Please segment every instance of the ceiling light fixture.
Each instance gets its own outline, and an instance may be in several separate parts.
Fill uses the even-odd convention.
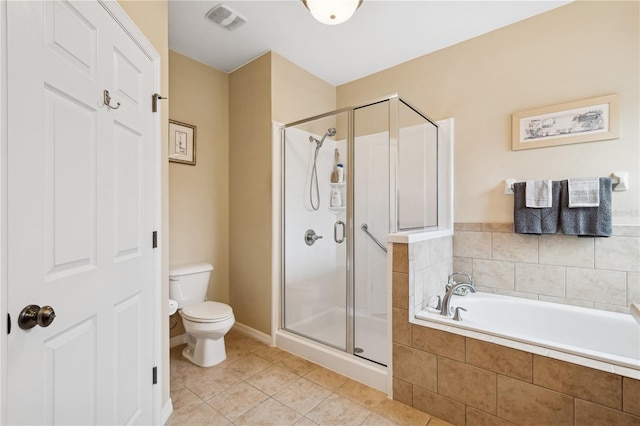
[[[331,25],[336,25],[347,21],[361,5],[364,0],[302,0],[303,4],[311,13],[315,19],[324,24]]]

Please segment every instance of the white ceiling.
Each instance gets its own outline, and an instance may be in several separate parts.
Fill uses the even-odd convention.
[[[569,3],[571,0],[541,1],[486,1],[366,0],[349,21],[335,26],[324,25],[316,21],[299,0],[169,0],[169,48],[224,72],[231,72],[268,51],[274,51],[320,78],[335,86],[349,82],[415,58]],[[247,18],[248,22],[233,32],[216,25],[204,17],[209,10],[220,3],[224,3]]]

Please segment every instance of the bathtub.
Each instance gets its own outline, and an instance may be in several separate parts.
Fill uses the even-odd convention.
[[[631,315],[493,294],[479,292],[465,296],[453,296],[451,306],[464,307],[468,312],[461,312],[463,320],[457,321],[442,316],[432,307],[415,313],[415,323],[426,326],[487,341],[549,357],[555,358],[637,379],[640,379],[640,326]]]

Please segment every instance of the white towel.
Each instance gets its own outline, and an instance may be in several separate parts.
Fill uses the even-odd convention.
[[[548,208],[552,207],[552,180],[527,180],[525,189],[526,205],[527,208]]]
[[[576,178],[568,179],[568,200],[569,208],[588,207],[598,207],[600,204],[600,186],[598,177],[592,177],[588,178]]]

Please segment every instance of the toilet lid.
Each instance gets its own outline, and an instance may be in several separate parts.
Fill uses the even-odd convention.
[[[182,313],[186,318],[200,322],[215,322],[223,320],[233,315],[233,311],[230,306],[222,303],[211,301],[207,301],[185,307],[182,309]]]

